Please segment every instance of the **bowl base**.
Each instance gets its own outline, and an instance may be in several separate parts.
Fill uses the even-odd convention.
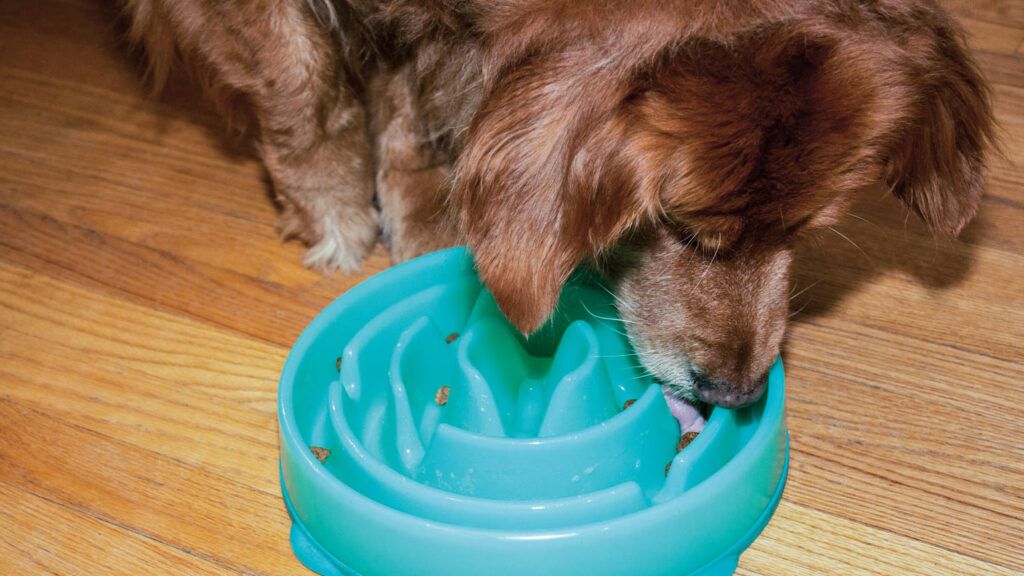
[[[360,576],[360,574],[334,558],[316,542],[306,529],[302,521],[297,518],[289,497],[286,491],[282,479],[282,491],[291,522],[289,539],[293,552],[298,560],[308,569],[321,576]]]

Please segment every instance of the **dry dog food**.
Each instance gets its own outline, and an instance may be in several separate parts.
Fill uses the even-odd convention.
[[[456,340],[459,336],[460,335],[456,332],[452,332],[445,339],[446,343],[450,344]]]
[[[446,405],[448,401],[450,392],[450,387],[446,385],[440,387],[437,391],[435,395],[435,403],[440,406]]]
[[[699,433],[691,431],[686,433],[681,436],[676,446],[677,453],[682,451],[684,449],[697,437]]]
[[[336,369],[339,373],[340,372],[342,363],[342,357],[338,356],[336,360]]]
[[[622,410],[623,409],[624,410],[628,408],[637,401],[635,400],[637,399],[630,399],[624,402]]]
[[[322,447],[314,446],[310,446],[310,450],[314,456],[319,462],[323,463],[330,455],[330,450]]]

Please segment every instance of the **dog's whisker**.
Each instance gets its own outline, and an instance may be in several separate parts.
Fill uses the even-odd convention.
[[[615,333],[627,339],[627,340],[631,337],[627,333],[619,330],[607,324],[605,324],[605,325],[609,331],[610,330]]]
[[[635,312],[635,308],[619,296],[613,292],[606,286],[602,283],[597,283],[601,288],[610,295],[611,295],[615,302],[625,309],[631,311]]]
[[[598,355],[597,358],[618,358],[635,357],[639,357],[639,354],[634,352],[634,353],[621,354],[613,355]]]
[[[595,313],[589,309],[585,302],[581,301],[581,304],[588,314],[594,318],[602,320],[613,323],[620,322],[624,324],[635,324],[635,321],[623,319],[624,318],[617,318],[602,316]],[[613,328],[610,325],[609,328],[618,332],[618,331]],[[626,334],[619,332],[621,334],[625,336]]]
[[[809,290],[816,286],[822,282],[820,279],[802,289],[798,292],[789,297],[791,301],[795,299]]]
[[[856,214],[852,212],[848,212],[847,214],[852,217],[868,224],[876,228],[880,228],[878,225],[861,216]]]
[[[828,226],[829,230],[836,234],[845,240],[857,249],[864,257],[870,261],[872,260],[870,256],[857,244],[847,236],[837,230],[833,226]]]
[[[697,237],[696,233],[691,232],[688,236],[686,243],[684,246],[684,249],[689,249],[693,244]]]
[[[691,289],[690,294],[692,294],[700,285],[709,272],[717,257],[721,243],[721,236],[720,233],[717,237],[716,245],[711,259],[705,268],[700,278],[695,286]]]
[[[602,320],[609,322],[620,322],[624,324],[636,324],[636,320],[629,320],[624,318],[608,317],[595,314],[591,312],[591,316],[597,319]]]
[[[791,319],[795,317],[802,312],[809,305],[811,301],[809,300],[803,304],[798,310],[789,314],[789,318]]]
[[[609,329],[618,334],[624,338],[629,339],[629,335],[627,333],[617,330],[613,328],[609,327]]]
[[[613,298],[613,301],[625,308],[630,308],[620,297],[613,292],[606,286],[602,283],[596,284],[609,295]]]

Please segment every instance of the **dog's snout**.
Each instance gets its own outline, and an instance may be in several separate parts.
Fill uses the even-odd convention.
[[[690,368],[690,375],[695,389],[704,392],[714,392],[720,387],[719,382],[710,378],[701,371]]]
[[[693,384],[694,394],[703,401],[712,404],[728,408],[736,408],[749,405],[757,401],[764,392],[767,382],[767,373],[752,382],[739,385],[711,378],[702,371],[691,368],[690,373]]]

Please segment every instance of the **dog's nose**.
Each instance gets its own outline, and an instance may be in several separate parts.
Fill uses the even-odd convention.
[[[758,379],[746,385],[735,385],[708,377],[703,371],[691,368],[690,373],[693,383],[693,389],[696,396],[704,402],[728,408],[737,408],[749,405],[755,402],[763,395],[767,382],[767,373]]]

